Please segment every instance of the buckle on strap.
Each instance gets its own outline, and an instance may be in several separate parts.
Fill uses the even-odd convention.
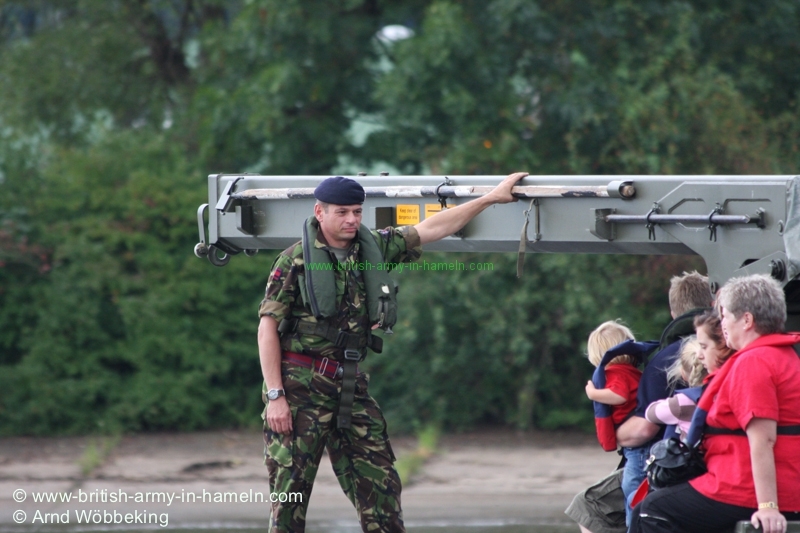
[[[333,378],[341,376],[343,369],[343,365],[337,362],[331,361],[328,357],[324,357],[320,360],[317,360],[318,364],[317,373],[324,376]],[[331,367],[329,370],[329,364]]]
[[[353,361],[357,362],[361,360],[362,356],[360,350],[348,349],[344,349],[344,359],[348,361]]]
[[[336,336],[336,338],[334,342],[337,347],[345,347],[347,343],[347,338],[348,334],[344,331],[343,330],[339,330]]]
[[[349,331],[339,330],[336,336],[335,345],[340,348],[344,348],[346,350],[352,350],[358,348],[360,349],[366,343],[366,339],[363,335],[347,332]]]
[[[319,363],[317,371],[320,374],[324,375],[327,369],[329,363],[329,359],[325,356]]]
[[[280,335],[282,335],[295,332],[297,330],[299,321],[298,319],[290,318],[285,318],[281,320],[278,326],[278,331]]]

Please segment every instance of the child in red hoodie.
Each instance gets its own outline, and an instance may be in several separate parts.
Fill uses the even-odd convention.
[[[639,382],[642,372],[636,367],[637,361],[633,356],[621,355],[609,362],[605,368],[606,380],[606,386],[602,389],[596,388],[590,379],[585,388],[588,399],[612,406],[612,419],[615,426],[620,425],[637,405],[637,394]],[[587,345],[588,359],[595,367],[599,365],[604,354],[611,348],[627,340],[635,340],[633,334],[629,328],[616,321],[607,321],[600,325],[590,334]]]
[[[597,417],[598,410],[595,408],[598,439],[602,447],[609,452],[617,448],[615,429],[627,419],[630,414],[637,406],[637,393],[642,372],[637,368],[638,359],[631,355],[618,355],[604,365],[605,387],[598,390],[592,380],[588,381],[585,389],[588,397],[596,403],[610,406],[610,425],[607,416]],[[608,321],[597,327],[589,336],[587,349],[589,361],[596,367],[602,363],[605,354],[612,348],[628,340],[636,341],[630,329],[616,321]],[[637,468],[638,463],[642,465],[650,447],[640,447],[632,448],[622,447],[622,454],[629,463],[623,476],[622,488],[626,502],[636,487],[625,482],[628,468]],[[630,509],[626,506],[626,522],[630,516]]]

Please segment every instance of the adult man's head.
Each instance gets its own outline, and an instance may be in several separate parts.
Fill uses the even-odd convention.
[[[684,272],[683,276],[675,276],[670,280],[669,299],[669,303],[672,316],[676,318],[694,309],[711,307],[713,302],[713,297],[711,293],[707,277],[694,271],[689,273]]]
[[[315,217],[319,223],[320,230],[330,246],[345,249],[356,235],[362,219],[362,205],[365,199],[365,192],[362,186],[354,180],[338,176],[325,179],[315,189],[314,195],[317,200],[314,209]]]

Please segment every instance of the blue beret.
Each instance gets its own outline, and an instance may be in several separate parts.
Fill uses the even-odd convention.
[[[365,192],[363,188],[359,183],[352,179],[340,176],[326,178],[317,186],[314,192],[315,198],[322,202],[339,205],[351,205],[364,203],[365,199]]]

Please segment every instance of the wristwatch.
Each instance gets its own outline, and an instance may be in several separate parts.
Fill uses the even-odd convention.
[[[270,389],[267,393],[267,398],[271,401],[277,400],[280,396],[285,396],[284,390],[282,389]]]

